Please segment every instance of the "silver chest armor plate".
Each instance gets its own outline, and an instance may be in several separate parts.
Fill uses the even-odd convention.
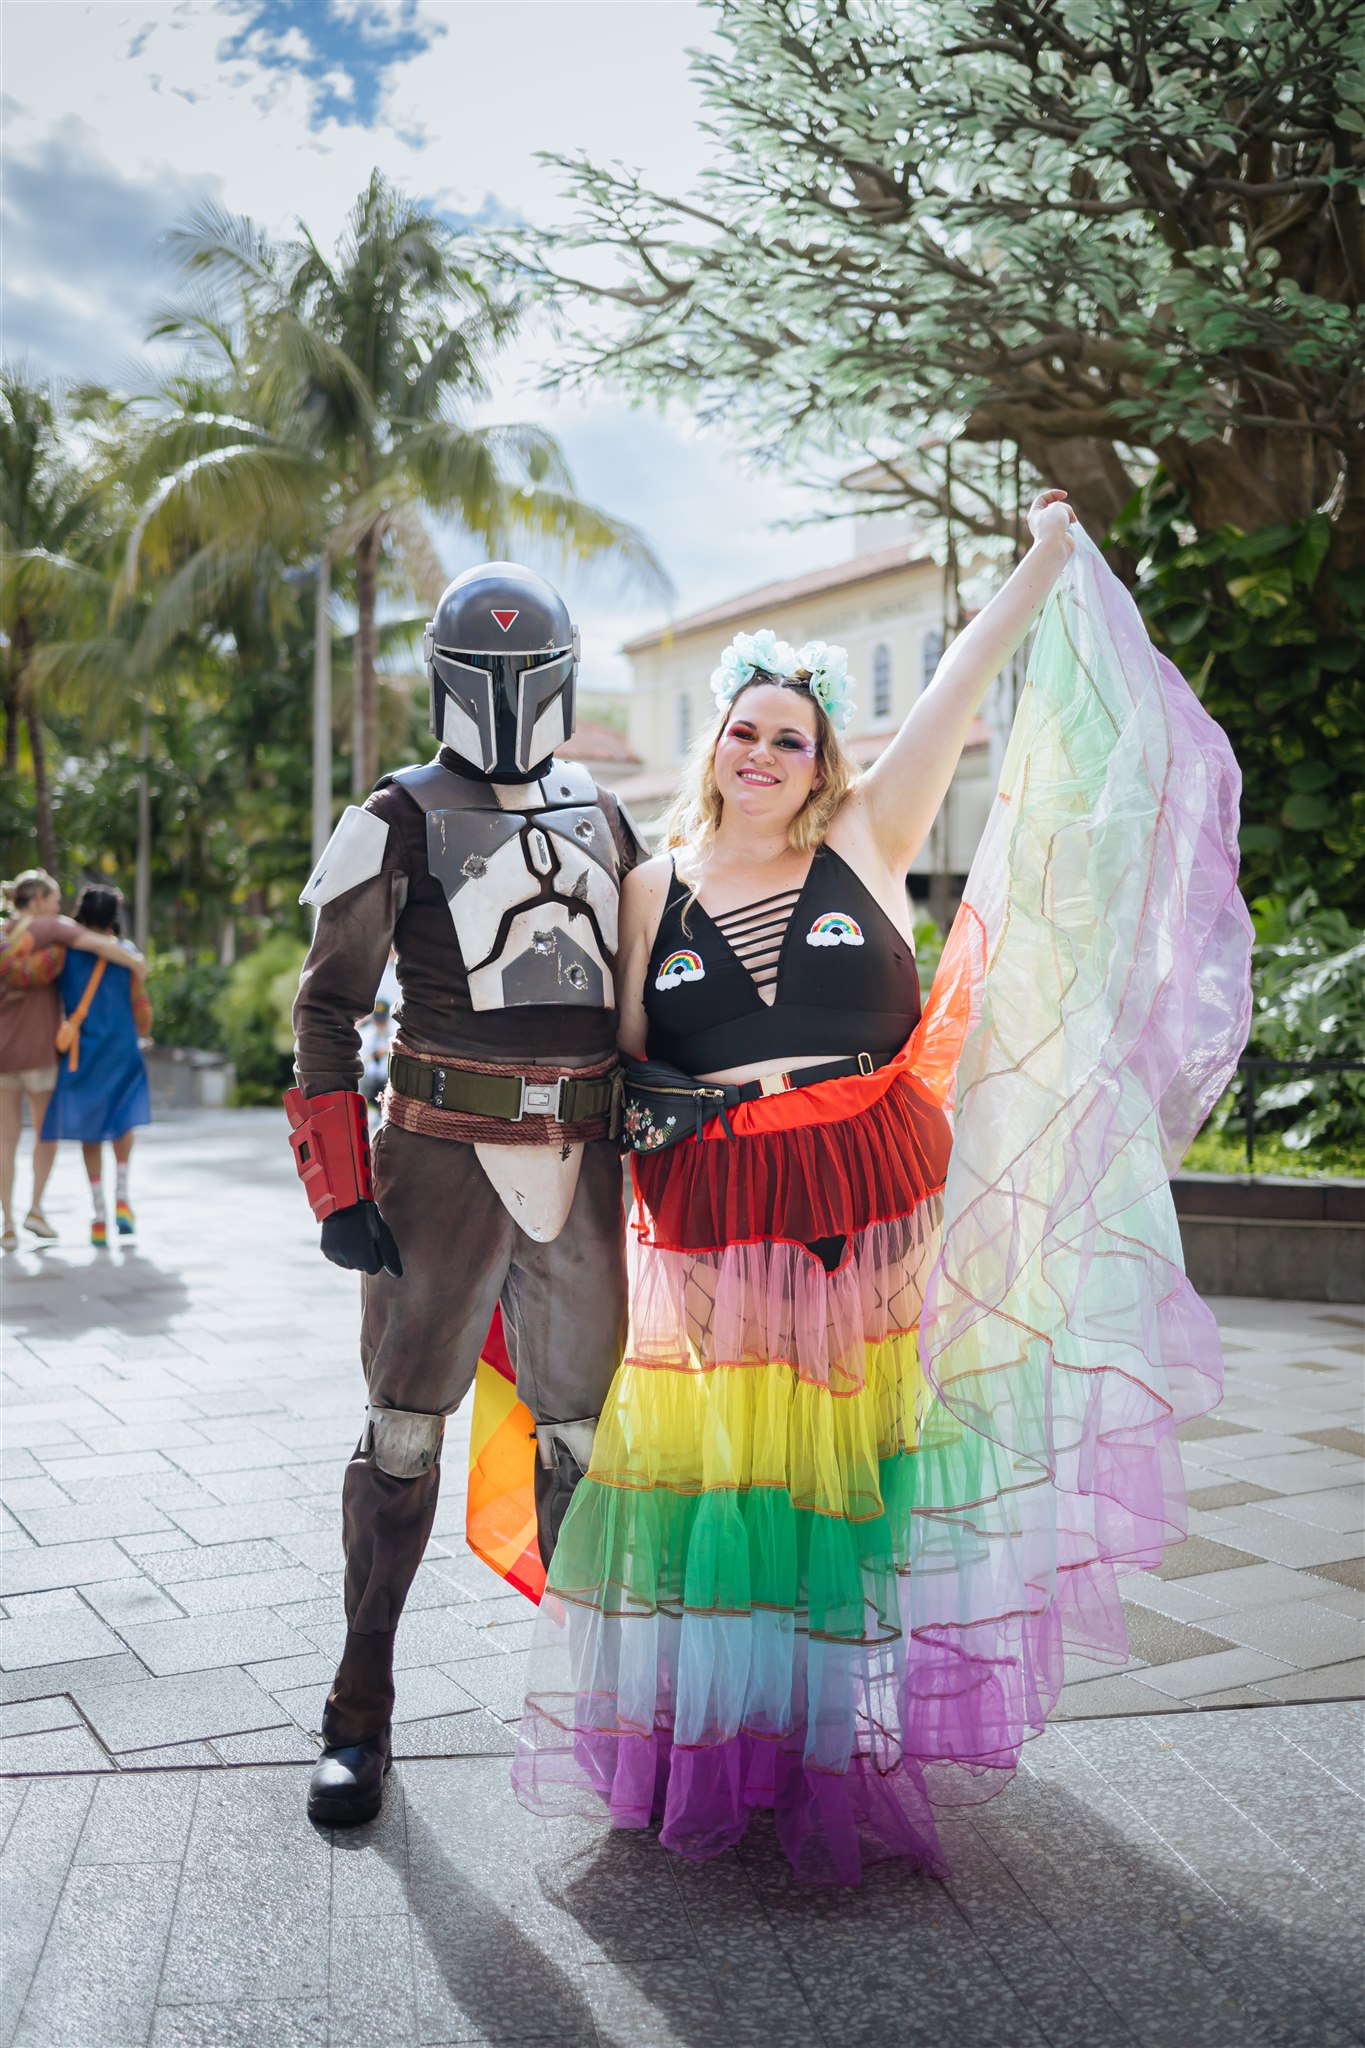
[[[529,1005],[613,1008],[615,993],[611,964],[618,936],[619,868],[616,847],[591,774],[578,763],[557,763],[543,781],[525,784],[487,784],[456,776],[436,762],[394,776],[426,811],[428,868],[445,893],[467,974],[472,1009],[479,1011]]]

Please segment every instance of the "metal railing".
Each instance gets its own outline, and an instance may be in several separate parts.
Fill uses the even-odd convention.
[[[1277,1059],[1248,1055],[1238,1061],[1238,1072],[1242,1079],[1242,1104],[1245,1145],[1248,1171],[1254,1170],[1255,1145],[1257,1129],[1256,1100],[1257,1074],[1269,1071],[1311,1074],[1333,1072],[1365,1072],[1365,1060]]]

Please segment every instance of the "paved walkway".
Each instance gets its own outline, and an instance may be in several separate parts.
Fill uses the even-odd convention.
[[[497,2042],[712,2043],[1009,2042],[1332,2046],[1361,2038],[1351,1912],[1360,1894],[1361,1523],[1360,1313],[1311,1303],[1218,1302],[1230,1366],[1225,1406],[1186,1434],[1193,1534],[1157,1578],[1126,1582],[1134,1657],[1122,1674],[1077,1662],[1058,1719],[1006,1796],[950,1825],[951,1885],[884,1870],[854,1896],[797,1893],[763,1824],[737,1854],[696,1870],[641,1840],[530,1819],[510,1799],[505,1761],[520,1697],[529,1611],[462,1548],[464,1417],[451,1431],[448,1495],[400,1637],[399,1778],[379,1827],[333,1840],[302,1820],[303,1774],[341,1634],[336,1490],[359,1423],[355,1283],[324,1264],[273,1113],[253,1111],[154,1126],[134,1160],[137,1251],[90,1251],[78,1163],[62,1158],[51,1204],[60,1244],[4,1258],[5,1415],[0,1737],[0,1864],[11,1896],[1,2038],[27,2048]]]

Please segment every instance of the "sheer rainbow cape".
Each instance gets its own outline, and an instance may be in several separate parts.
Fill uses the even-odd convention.
[[[1239,773],[1226,738],[1148,639],[1130,596],[1082,536],[1043,612],[994,803],[922,1017],[895,1070],[773,1099],[793,1121],[778,1137],[699,1147],[675,1170],[735,1209],[754,1160],[776,1161],[793,1204],[817,1203],[845,1147],[847,1177],[872,1174],[911,1192],[869,1207],[835,1273],[792,1240],[844,1227],[828,1221],[777,1236],[724,1230],[709,1251],[669,1248],[655,1218],[635,1223],[631,1340],[557,1548],[539,1619],[513,1782],[537,1811],[607,1809],[618,1826],[661,1822],[666,1845],[709,1856],[738,1838],[750,1807],[769,1805],[800,1878],[854,1882],[868,1856],[896,1852],[943,1871],[934,1808],[987,1797],[1005,1783],[1058,1698],[1067,1649],[1121,1664],[1127,1655],[1119,1576],[1155,1566],[1186,1529],[1177,1426],[1217,1403],[1223,1366],[1215,1321],[1186,1278],[1168,1177],[1234,1070],[1249,1024],[1250,923],[1236,888]]]

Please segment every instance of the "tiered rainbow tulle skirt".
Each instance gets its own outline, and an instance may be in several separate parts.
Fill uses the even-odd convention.
[[[1177,1425],[1217,1401],[1222,1364],[1214,1321],[1185,1278],[1167,1177],[1233,1068],[1248,1022],[1249,923],[1235,888],[1238,775],[1225,739],[1146,638],[1127,594],[1083,546],[1044,618],[991,819],[921,1022],[893,1068],[744,1106],[725,1135],[636,1158],[629,1343],[549,1572],[513,1778],[524,1801],[543,1812],[598,1810],[695,1858],[723,1852],[767,1806],[799,1879],[853,1883],[868,1859],[895,1853],[942,1874],[935,1808],[991,1796],[1056,1703],[1068,1648],[1121,1664],[1127,1653],[1118,1575],[1154,1566],[1185,1529]]]

